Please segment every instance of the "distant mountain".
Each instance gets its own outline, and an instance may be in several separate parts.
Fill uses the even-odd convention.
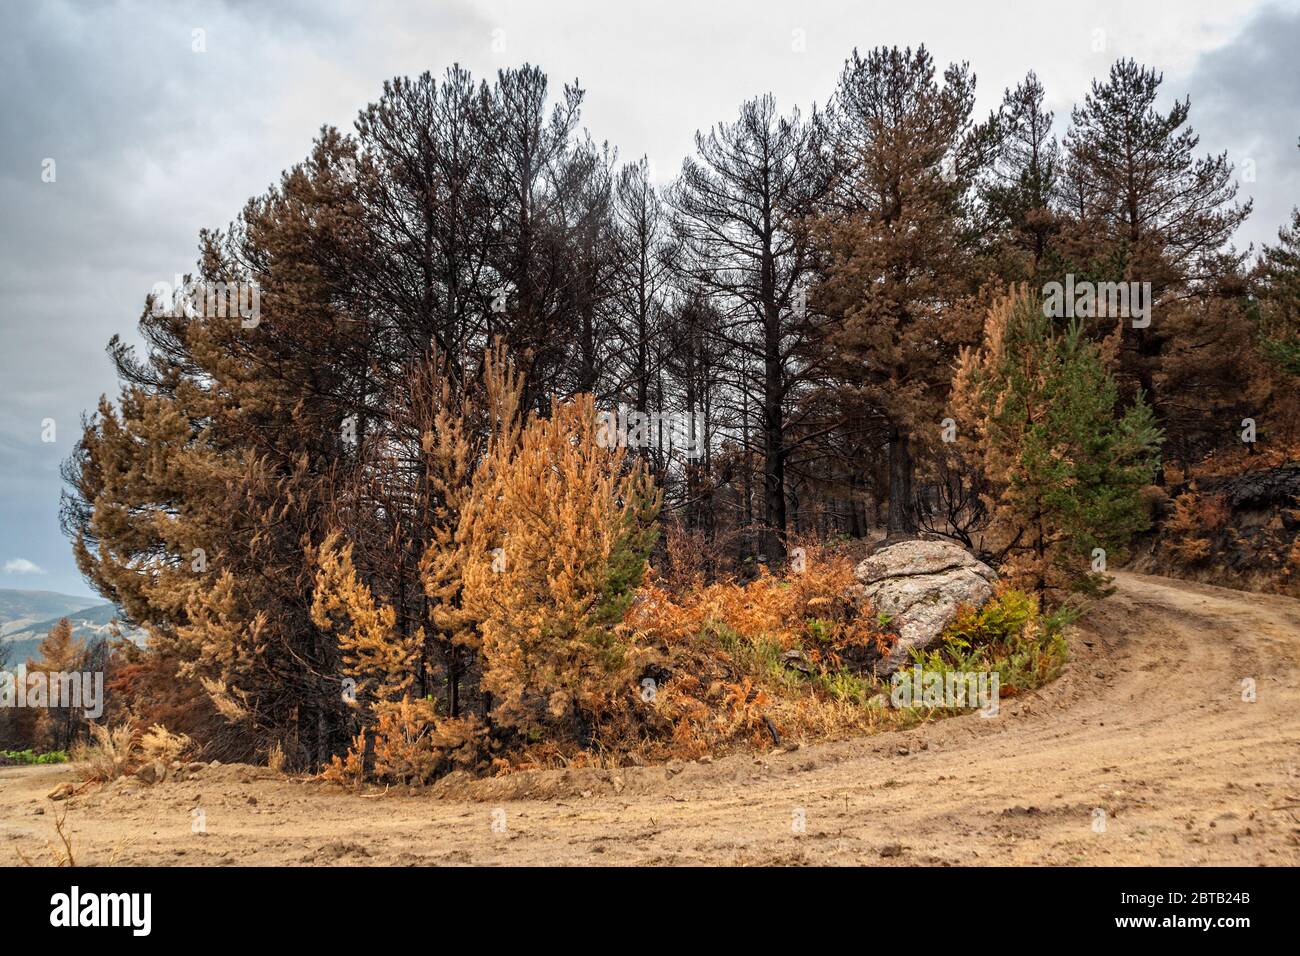
[[[121,621],[116,605],[105,603],[82,610],[59,615],[55,617],[28,625],[4,636],[9,640],[20,640],[33,637],[43,638],[64,617],[68,618],[73,628],[74,637],[102,636],[106,637],[111,636],[111,624],[116,621],[124,636],[133,629],[125,627]]]
[[[30,590],[0,589],[0,635],[8,635],[49,619],[57,619],[62,616],[86,610],[103,604],[102,598],[80,597],[48,591]]]
[[[67,617],[72,625],[74,637],[88,642],[114,636],[113,622],[117,622],[117,633],[138,643],[143,643],[144,632],[121,624],[116,605],[52,592],[0,590],[0,644],[7,653],[7,667],[13,667],[36,655],[37,646],[62,617]],[[35,614],[38,609],[44,613]]]

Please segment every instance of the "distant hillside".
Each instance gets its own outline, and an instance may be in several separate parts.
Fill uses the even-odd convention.
[[[100,606],[105,606],[101,598],[73,596],[50,591],[32,590],[0,589],[0,635],[9,635],[45,621]]]
[[[0,655],[4,655],[3,660],[4,667],[8,669],[15,668],[19,665],[36,656],[39,639],[27,639],[12,641],[5,639],[0,644]]]
[[[117,608],[113,604],[51,592],[0,590],[0,639],[7,654],[7,666],[12,667],[34,656],[38,645],[61,618],[67,617],[72,624],[74,636],[87,642],[115,636],[112,623],[119,620]],[[123,626],[118,622],[119,635],[138,642],[143,642],[144,632]],[[45,613],[38,615],[34,613],[38,608]]]
[[[33,637],[42,638],[54,627],[61,618],[67,617],[72,624],[74,636],[79,637],[100,636],[105,637],[112,636],[110,625],[116,621],[125,637],[134,629],[123,627],[116,606],[105,603],[80,611],[64,614],[25,626],[6,635],[7,639],[16,641]]]

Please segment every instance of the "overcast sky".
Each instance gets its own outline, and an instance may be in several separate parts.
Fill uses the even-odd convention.
[[[334,3],[324,2],[68,3],[46,0],[0,6],[0,586],[89,593],[58,530],[59,465],[77,441],[79,416],[117,388],[103,347],[114,332],[130,337],[150,286],[193,267],[198,229],[227,224],[249,196],[262,192],[305,153],[322,123],[346,128],[389,76],[441,70],[457,60],[479,76],[526,61],[541,64],[556,85],[576,77],[587,91],[583,124],[629,159],[646,153],[661,181],[671,179],[698,128],[733,117],[743,99],[771,91],[782,108],[824,103],[851,48],[925,43],[940,64],[967,59],[979,80],[981,114],[996,106],[1004,88],[1036,69],[1063,131],[1070,107],[1117,57],[1131,57],[1164,71],[1166,99],[1189,94],[1203,151],[1228,151],[1256,203],[1239,243],[1270,241],[1300,197],[1300,66],[1300,5],[1242,0],[1174,0],[1166,3],[910,2],[596,2]],[[54,419],[54,442],[41,441],[44,420]],[[54,182],[42,181],[52,158]]]

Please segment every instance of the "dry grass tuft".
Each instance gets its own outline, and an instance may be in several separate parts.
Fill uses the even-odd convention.
[[[267,767],[277,774],[283,773],[286,763],[286,754],[280,742],[276,741],[269,749],[267,755]]]
[[[177,759],[192,748],[192,742],[189,736],[182,734],[174,734],[159,724],[154,724],[141,738],[141,751],[146,761],[162,761],[165,765]]]
[[[30,866],[74,867],[78,865],[75,859],[70,831],[66,828],[67,807],[65,807],[55,817],[55,827],[58,843],[50,841],[46,843],[45,852],[48,858],[44,861],[34,860],[23,853],[21,849],[14,849],[22,865]]]
[[[81,775],[83,780],[105,782],[129,774],[139,758],[139,744],[134,730],[129,723],[125,722],[112,729],[100,724],[89,724],[92,739],[90,743],[79,743],[73,748],[72,759],[81,764]]]

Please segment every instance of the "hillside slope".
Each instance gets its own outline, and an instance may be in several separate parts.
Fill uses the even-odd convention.
[[[0,589],[0,635],[10,635],[43,621],[56,620],[62,616],[82,611],[100,605],[104,605],[102,598],[81,597],[49,591],[34,590]]]
[[[117,607],[110,603],[102,603],[83,609],[70,610],[50,618],[30,623],[20,623],[9,625],[12,629],[0,637],[1,647],[8,652],[9,667],[37,656],[37,647],[62,617],[66,617],[72,626],[74,638],[81,640],[88,646],[96,640],[123,637],[141,644],[146,636],[143,630],[127,627],[121,621]]]

